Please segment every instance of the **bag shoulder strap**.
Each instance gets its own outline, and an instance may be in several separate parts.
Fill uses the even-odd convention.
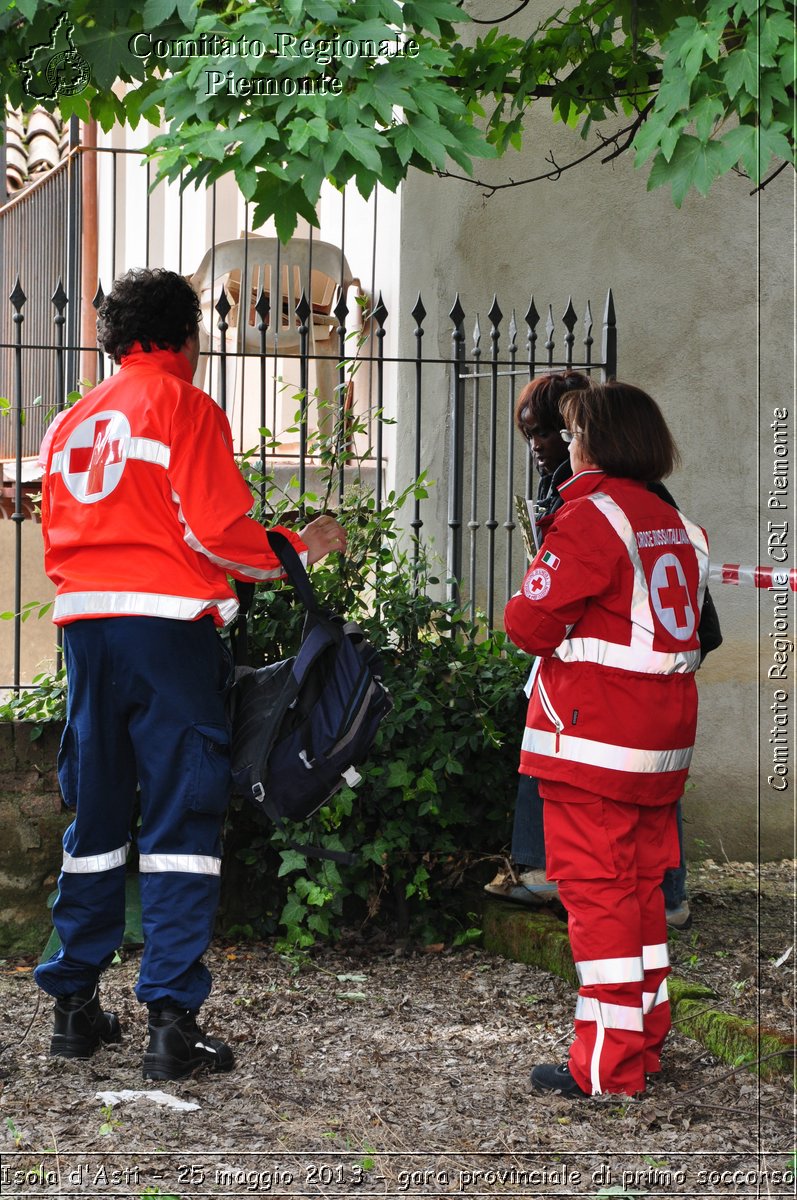
[[[267,531],[267,536],[272,549],[278,558],[285,571],[286,576],[294,587],[303,605],[308,612],[319,613],[320,609],[311,583],[308,574],[291,542],[281,533],[275,530]]]

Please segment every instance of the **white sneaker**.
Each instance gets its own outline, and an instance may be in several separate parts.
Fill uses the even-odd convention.
[[[684,899],[675,909],[666,909],[665,913],[667,925],[672,928],[680,930],[688,930],[693,922],[688,900]]]
[[[556,882],[547,880],[545,869],[533,869],[519,874],[519,883],[541,903],[546,903],[559,900],[558,886]]]

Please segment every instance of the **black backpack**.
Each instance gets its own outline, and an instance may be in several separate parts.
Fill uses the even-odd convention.
[[[277,532],[268,532],[269,541],[306,611],[301,645],[295,657],[259,668],[239,665],[229,699],[232,774],[236,790],[281,827],[283,820],[303,821],[324,805],[345,783],[354,786],[361,779],[355,768],[366,760],[381,722],[393,706],[390,695],[382,683],[379,652],[366,638],[358,625],[321,608],[300,558],[287,538]],[[351,856],[325,850],[322,855],[351,861]]]

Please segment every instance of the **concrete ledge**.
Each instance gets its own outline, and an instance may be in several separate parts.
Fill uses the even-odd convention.
[[[776,1030],[760,1027],[718,1009],[711,1003],[717,998],[710,989],[672,975],[668,979],[673,1025],[679,1032],[694,1039],[722,1061],[734,1066],[747,1065],[764,1079],[795,1075],[795,1042]],[[561,977],[577,989],[578,983],[566,928],[562,922],[548,912],[516,907],[505,902],[487,899],[483,915],[484,947],[490,952],[512,960],[537,966]]]

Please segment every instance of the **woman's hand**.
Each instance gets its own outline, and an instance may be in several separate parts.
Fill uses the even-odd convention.
[[[321,515],[310,522],[298,534],[307,547],[308,553],[307,565],[309,566],[325,557],[329,553],[334,551],[346,552],[347,536],[345,531],[338,521],[330,515]]]

